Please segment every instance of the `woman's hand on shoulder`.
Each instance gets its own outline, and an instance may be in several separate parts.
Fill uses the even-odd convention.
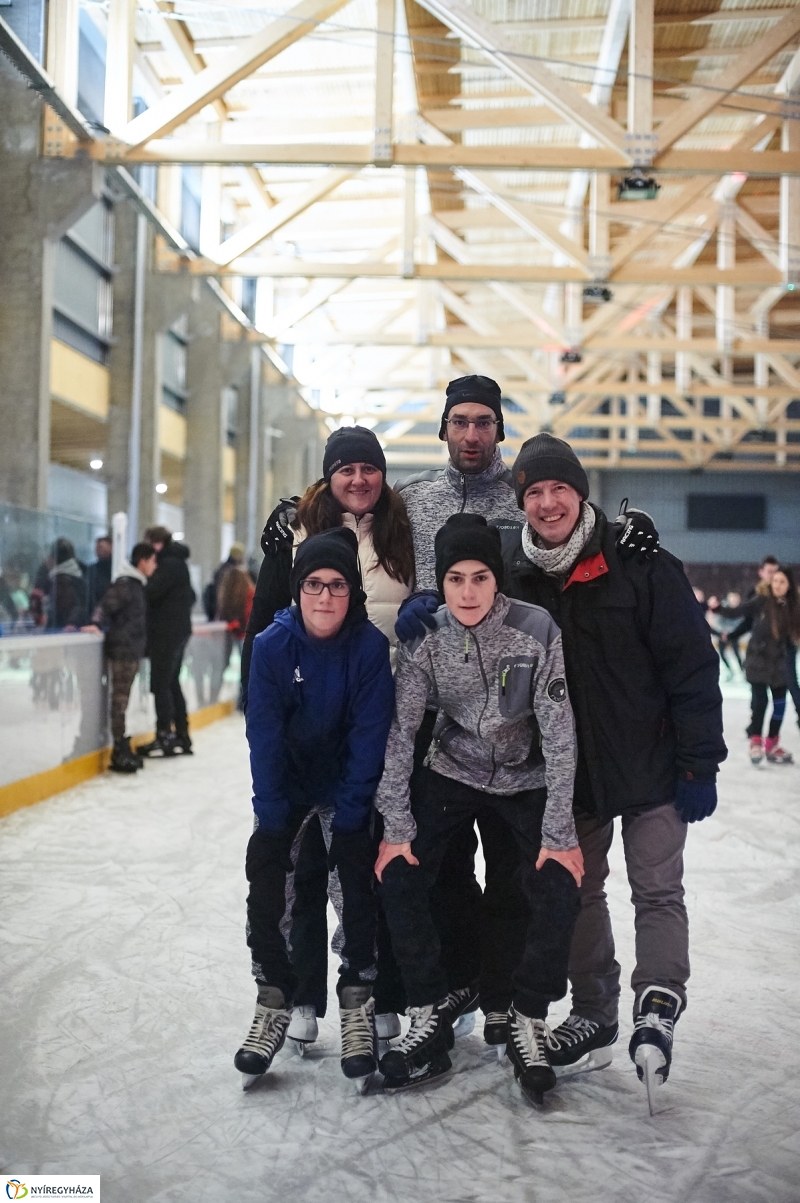
[[[294,540],[294,531],[291,524],[296,520],[297,506],[300,499],[297,495],[289,498],[281,498],[267,520],[261,539],[261,546],[265,554],[275,554],[283,547],[287,546],[291,547]]]

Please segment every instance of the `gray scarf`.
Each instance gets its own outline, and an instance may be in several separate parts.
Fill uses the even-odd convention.
[[[596,522],[595,511],[585,500],[582,504],[580,517],[572,534],[566,543],[551,549],[546,549],[540,545],[540,539],[527,522],[524,528],[522,536],[523,550],[528,559],[549,575],[566,578],[593,534]]]

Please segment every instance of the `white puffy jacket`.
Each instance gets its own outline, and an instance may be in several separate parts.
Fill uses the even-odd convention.
[[[400,605],[411,591],[411,586],[389,576],[378,560],[372,540],[373,514],[367,514],[359,518],[345,511],[342,517],[342,525],[351,529],[357,538],[359,547],[358,555],[364,589],[367,597],[366,606],[369,619],[389,640],[393,651],[392,660],[397,642],[394,627]],[[299,544],[307,536],[302,527],[295,535],[293,554]]]

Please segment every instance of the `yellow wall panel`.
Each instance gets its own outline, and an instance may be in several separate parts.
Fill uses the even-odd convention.
[[[180,414],[166,406],[161,404],[159,416],[159,445],[161,450],[179,459],[185,458],[186,452],[186,419]]]
[[[91,360],[72,348],[57,340],[50,340],[50,389],[52,397],[103,420],[107,419],[109,407],[109,373],[107,368]]]
[[[236,479],[236,453],[234,448],[227,446],[223,446],[223,480],[225,484],[230,485],[234,484]]]

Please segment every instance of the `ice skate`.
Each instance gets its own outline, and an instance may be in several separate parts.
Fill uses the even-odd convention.
[[[555,1087],[557,1079],[548,1057],[548,1047],[550,1031],[545,1021],[525,1016],[512,1005],[507,1018],[508,1027],[507,1054],[514,1067],[515,1078],[519,1081],[523,1093],[528,1100],[538,1105],[542,1104],[544,1093]]]
[[[604,1026],[578,1015],[572,1014],[552,1032],[548,1051],[550,1063],[558,1077],[605,1068],[612,1063],[613,1056],[613,1046],[618,1036],[618,1024]]]
[[[396,1012],[386,1012],[376,1015],[376,1030],[379,1041],[388,1042],[400,1036],[401,1032],[401,1025],[399,1017]]]
[[[654,1115],[655,1089],[666,1082],[670,1071],[674,1026],[683,1006],[681,999],[672,991],[664,987],[650,986],[639,995],[634,1013],[634,1032],[629,1045],[630,1056],[636,1067],[639,1079],[646,1083],[650,1114]]]
[[[453,1047],[454,1037],[445,998],[440,1004],[408,1008],[407,1013],[411,1021],[409,1030],[404,1037],[384,1054],[380,1061],[380,1068],[386,1080],[384,1086],[386,1090],[406,1089],[431,1080],[447,1072],[452,1066],[447,1052]]]
[[[315,1007],[310,1005],[302,1005],[293,1007],[291,1021],[287,1033],[287,1038],[300,1056],[304,1056],[308,1046],[318,1039],[318,1025]]]
[[[187,730],[183,732],[177,732],[175,736],[175,751],[185,755],[192,755],[193,751],[192,742]]]
[[[483,1036],[486,1043],[496,1049],[498,1061],[502,1061],[506,1054],[506,1048],[508,1028],[508,1014],[504,1012],[489,1011],[485,1018]]]
[[[793,755],[779,745],[779,737],[769,737],[764,741],[764,746],[766,759],[769,763],[778,764],[789,764],[793,763]]]
[[[157,732],[155,739],[149,743],[140,746],[139,750],[140,756],[147,757],[168,758],[175,755],[177,740],[176,736],[171,732]]]
[[[127,737],[115,741],[108,767],[110,771],[125,774],[133,774],[141,767],[140,760],[132,753]]]
[[[291,1011],[287,1008],[283,994],[279,989],[260,985],[254,1018],[248,1036],[234,1058],[234,1065],[243,1074],[243,1090],[247,1090],[254,1082],[268,1071],[276,1054],[283,1046],[291,1019]]]
[[[366,1094],[378,1064],[378,1046],[371,984],[341,987],[340,1006],[341,1036],[342,1040],[341,1065],[345,1077],[355,1081],[361,1094]]]
[[[762,736],[752,736],[749,740],[749,757],[752,764],[760,764],[763,759],[764,751]]]
[[[466,987],[449,992],[444,1003],[446,1007],[453,1030],[454,1037],[458,1038],[468,1035],[474,1030],[475,1022],[475,1012],[478,1005],[479,987],[477,982]]]

